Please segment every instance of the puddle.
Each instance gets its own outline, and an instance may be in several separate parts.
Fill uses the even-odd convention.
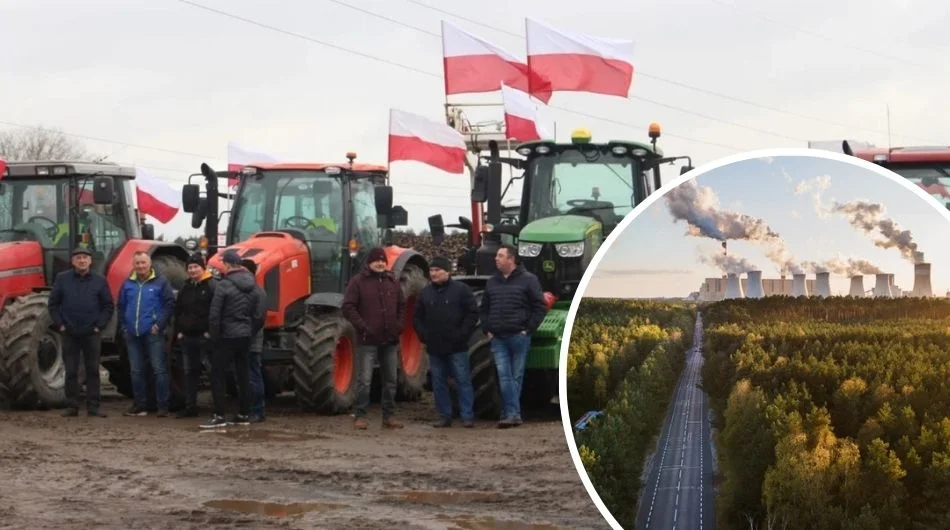
[[[461,491],[408,491],[395,493],[386,496],[387,500],[391,500],[421,503],[441,504],[475,502],[487,502],[496,501],[501,499],[501,495],[493,492]]]
[[[203,431],[241,441],[252,442],[299,442],[318,439],[329,439],[328,435],[299,433],[262,429],[232,429],[229,428],[218,430],[211,429]]]
[[[263,515],[277,517],[295,516],[313,512],[325,512],[344,507],[344,505],[327,503],[293,503],[285,504],[246,500],[214,500],[203,503],[205,507],[239,512],[249,514]]]
[[[453,530],[565,530],[552,525],[542,524],[535,524],[510,521],[505,521],[492,518],[456,517],[441,517],[440,521],[454,525]]]

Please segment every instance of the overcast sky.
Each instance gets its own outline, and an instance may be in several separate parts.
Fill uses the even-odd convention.
[[[459,0],[347,0],[354,8],[332,0],[197,0],[199,4],[253,21],[243,21],[177,0],[0,0],[0,73],[0,127],[48,125],[82,137],[87,149],[116,161],[145,166],[179,187],[205,161],[224,168],[228,140],[298,160],[343,160],[345,151],[356,150],[362,160],[385,162],[388,111],[391,106],[443,120],[440,25],[443,18],[520,56],[524,54],[524,18],[527,14],[557,27],[598,36],[636,39],[635,74],[630,99],[579,94],[555,94],[551,102],[561,140],[576,126],[590,127],[595,138],[646,138],[647,123],[658,120],[666,132],[660,143],[669,154],[691,154],[697,164],[753,148],[804,146],[808,140],[848,137],[887,144],[885,105],[889,104],[894,144],[947,144],[945,118],[950,105],[946,97],[949,13],[944,2],[899,0],[777,3],[742,0],[599,1],[596,9],[561,0],[463,2]],[[396,163],[391,169],[396,201],[407,207],[411,226],[423,229],[426,217],[438,212],[454,217],[467,214],[467,179],[410,163]],[[191,233],[186,213],[156,232]],[[481,107],[469,114],[474,121],[501,119],[501,109]],[[500,103],[500,94],[452,98],[456,101]],[[405,65],[385,64],[366,55]]]
[[[826,178],[831,184],[821,192],[820,202],[823,206],[860,200],[883,205],[885,210],[881,218],[894,220],[900,230],[908,230],[912,240],[932,268],[933,294],[943,296],[950,287],[950,250],[946,244],[950,226],[936,201],[923,200],[899,183],[853,165],[821,158],[803,157],[777,157],[771,160],[755,159],[731,164],[702,174],[694,180],[698,185],[711,188],[718,198],[718,209],[746,214],[761,219],[784,240],[790,254],[800,261],[823,262],[836,257],[866,260],[883,271],[895,274],[895,284],[905,290],[913,289],[914,265],[902,256],[897,248],[884,249],[873,244],[880,234],[869,235],[853,227],[842,214],[820,216],[816,208],[813,183],[819,178]],[[684,221],[675,222],[664,197],[651,205],[632,222],[605,253],[585,292],[585,296],[644,297],[685,296],[698,289],[705,278],[722,276],[719,268],[697,262],[700,255],[722,254],[720,241],[687,235]],[[763,278],[780,278],[780,270],[767,258],[765,246],[751,242],[729,240],[727,249],[730,255],[743,258],[763,271]],[[847,294],[851,282],[847,276],[832,274],[830,279],[832,294]],[[865,277],[865,290],[874,288],[874,275]]]

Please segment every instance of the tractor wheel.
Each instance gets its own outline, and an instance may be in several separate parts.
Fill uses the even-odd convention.
[[[65,367],[62,357],[62,339],[60,333],[52,329],[52,322],[48,312],[48,292],[28,294],[19,298],[5,308],[0,319],[0,326],[4,331],[0,362],[3,366],[0,373],[3,378],[7,401],[15,408],[30,409],[36,407],[60,408],[65,406]],[[80,388],[84,382],[84,368],[80,365],[79,376]]]
[[[184,285],[188,278],[186,264],[174,256],[168,255],[160,255],[153,258],[152,263],[157,272],[165,276],[170,283],[173,289],[180,290]]]
[[[428,358],[423,344],[416,333],[412,324],[415,304],[417,297],[427,283],[424,271],[415,264],[407,264],[404,268],[400,277],[400,282],[406,304],[404,328],[400,338],[399,347],[399,361],[397,371],[397,382],[396,401],[415,401],[420,399],[424,390],[428,368]]]
[[[469,343],[469,359],[470,373],[474,394],[473,412],[477,418],[487,420],[497,420],[500,416],[502,403],[498,377],[493,354],[486,336],[478,328],[472,336]],[[453,411],[457,415],[459,411],[457,388],[455,381],[450,381],[449,386],[453,403]],[[478,290],[473,293],[477,304],[481,304],[483,291]]]
[[[294,363],[293,376],[295,393],[298,404],[305,411],[333,415],[345,412],[353,405],[356,395],[356,333],[350,324],[338,314],[319,316],[307,314],[298,330],[294,347]]]

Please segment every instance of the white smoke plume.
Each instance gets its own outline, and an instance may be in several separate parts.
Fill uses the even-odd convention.
[[[813,199],[813,205],[816,213],[819,217],[823,218],[828,216],[830,212],[822,203],[822,193],[830,187],[832,178],[828,175],[822,175],[809,180],[799,181],[794,188],[794,195],[800,195],[811,192]]]
[[[902,230],[893,219],[882,217],[886,210],[882,204],[859,200],[843,203],[835,202],[831,208],[832,212],[844,214],[852,226],[868,234],[876,231],[881,237],[874,239],[874,244],[882,249],[897,248],[903,257],[915,264],[923,262],[924,256],[922,252],[918,250],[918,246],[909,230]]]
[[[732,255],[728,255],[717,252],[712,254],[700,255],[698,258],[698,262],[718,268],[724,273],[729,273],[740,274],[759,269],[745,258]]]

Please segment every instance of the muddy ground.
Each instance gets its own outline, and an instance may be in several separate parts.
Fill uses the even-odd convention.
[[[558,528],[609,528],[586,493],[572,463],[556,410],[529,417],[520,429],[497,430],[491,422],[479,422],[476,429],[434,429],[428,425],[435,419],[430,393],[420,403],[402,403],[397,414],[407,424],[405,430],[382,431],[376,404],[370,412],[370,430],[354,431],[350,416],[320,417],[295,412],[292,396],[280,396],[271,405],[266,423],[205,433],[197,425],[206,418],[128,418],[121,415],[131,402],[104,387],[103,408],[109,418],[61,418],[59,411],[0,411],[0,528],[177,529],[237,528],[260,529],[375,529],[546,530]],[[203,406],[211,402],[207,391],[200,396]]]

